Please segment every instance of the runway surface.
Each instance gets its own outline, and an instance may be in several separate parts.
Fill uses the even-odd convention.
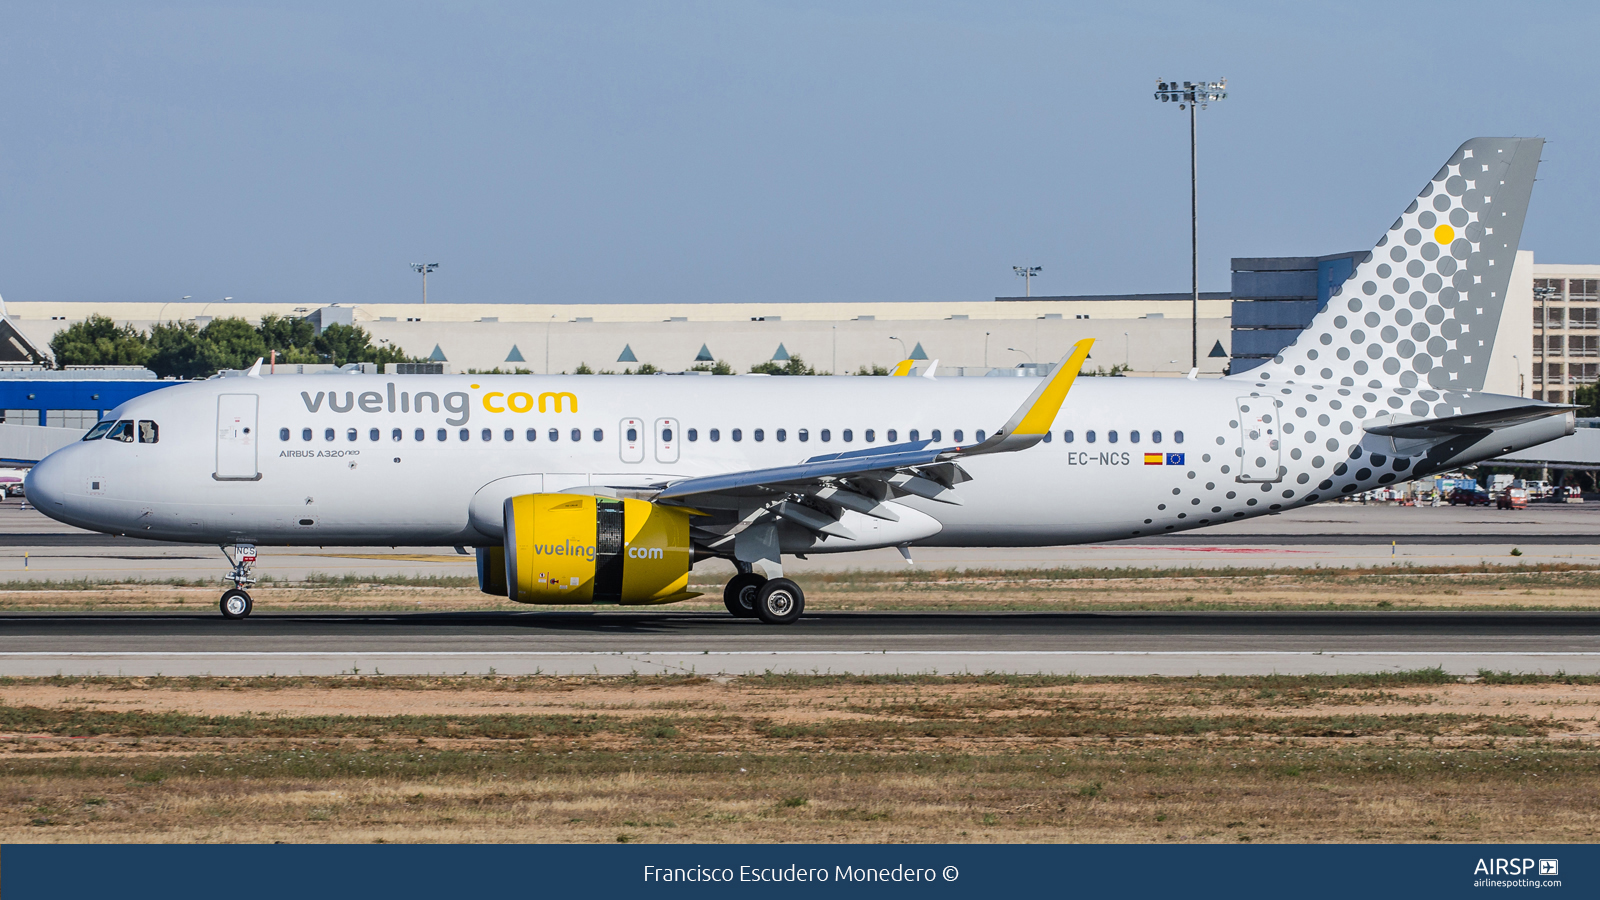
[[[561,612],[269,615],[234,623],[209,614],[13,614],[0,616],[0,675],[130,675],[519,674],[985,673],[1114,675],[1291,674],[1393,671],[1436,666],[1467,676],[1483,669],[1532,673],[1600,674],[1600,613],[1193,613],[1073,614],[826,613],[806,617],[791,627],[774,627],[715,613]]]

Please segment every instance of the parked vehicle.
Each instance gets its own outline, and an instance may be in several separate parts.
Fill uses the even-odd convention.
[[[1469,506],[1480,505],[1486,506],[1490,504],[1491,500],[1490,496],[1482,490],[1461,488],[1454,491],[1449,495],[1449,505],[1465,505]]]
[[[1527,490],[1519,488],[1509,488],[1502,492],[1497,501],[1497,508],[1502,509],[1526,509],[1528,504]]]

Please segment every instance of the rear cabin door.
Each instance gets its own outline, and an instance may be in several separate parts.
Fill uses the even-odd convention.
[[[661,463],[677,463],[679,456],[679,443],[681,439],[678,420],[671,418],[656,419],[655,428],[655,459]]]
[[[218,396],[218,413],[216,447],[216,466],[214,476],[215,480],[260,480],[257,458],[258,436],[257,410],[259,398],[254,394],[223,394]]]
[[[1241,397],[1236,400],[1238,416],[1241,453],[1239,471],[1236,480],[1240,482],[1271,483],[1281,481],[1281,424],[1278,420],[1279,404],[1275,399],[1268,397]]]
[[[644,461],[646,436],[642,419],[629,417],[621,420],[619,427],[620,455],[623,463],[640,463]]]

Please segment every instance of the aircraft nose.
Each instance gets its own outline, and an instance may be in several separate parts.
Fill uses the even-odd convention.
[[[65,465],[56,453],[48,456],[30,469],[24,480],[26,496],[31,505],[48,514],[65,510],[68,490],[68,478]]]

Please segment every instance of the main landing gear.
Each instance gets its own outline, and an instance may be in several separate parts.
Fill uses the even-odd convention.
[[[734,576],[725,586],[724,595],[725,606],[732,615],[741,618],[758,618],[769,624],[789,624],[797,620],[804,610],[804,596],[800,586],[790,579],[780,577],[769,579],[751,570]]]
[[[233,569],[225,579],[233,581],[234,587],[223,593],[219,604],[222,615],[228,619],[244,619],[252,613],[253,602],[250,596],[244,588],[254,584],[256,580],[253,574],[253,568],[257,558],[256,549],[253,544],[239,544],[234,546],[235,554],[229,554],[226,545],[221,550],[233,565]]]

